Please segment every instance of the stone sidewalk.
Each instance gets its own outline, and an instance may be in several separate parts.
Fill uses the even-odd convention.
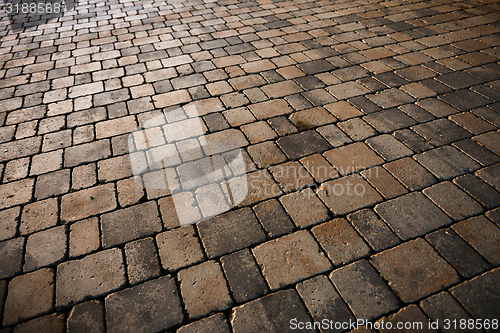
[[[412,331],[437,331],[428,322],[437,323],[440,332],[498,331],[500,310],[500,6],[496,1],[398,0],[178,1],[81,0],[73,10],[49,22],[32,20],[21,23],[1,13],[0,42],[0,332],[254,332],[319,331],[389,332],[403,324]],[[222,184],[210,183],[191,190],[188,176],[217,164],[237,161],[238,156],[244,160],[244,173],[226,167]],[[147,148],[169,149],[169,164],[153,168],[151,158],[134,139],[147,132]],[[229,142],[240,148],[241,156],[222,149],[215,159],[207,152],[206,143]],[[136,175],[132,160],[147,164],[152,171]],[[189,137],[185,132],[200,125],[205,139]],[[169,174],[169,188],[155,187],[158,178]],[[314,321],[324,324],[317,329],[298,329]],[[371,324],[357,327],[348,324],[357,320]]]

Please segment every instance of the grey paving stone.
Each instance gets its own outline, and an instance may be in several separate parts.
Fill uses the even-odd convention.
[[[102,244],[104,248],[111,247],[120,244],[142,237],[149,236],[156,232],[160,231],[162,227],[156,203],[153,201],[119,210],[102,215],[101,220]]]
[[[294,225],[279,202],[275,199],[270,199],[272,200],[265,201],[254,206],[253,209],[258,219],[265,231],[269,236],[269,237],[274,238],[283,235],[292,231],[295,227]]]
[[[289,194],[283,196],[279,199],[285,209],[295,224],[300,228],[305,228],[319,223],[325,221],[329,218],[328,210],[322,202],[318,198],[312,189],[307,188],[302,191]]]
[[[414,303],[409,306],[401,309],[396,313],[384,318],[380,319],[378,322],[380,325],[383,321],[387,325],[391,325],[396,328],[399,323],[411,323],[411,330],[417,330],[425,332],[438,332],[437,330],[429,328],[429,323],[428,319],[422,311]],[[409,326],[410,324],[405,324]]]
[[[64,313],[55,313],[39,317],[17,325],[14,330],[15,333],[29,333],[33,332],[48,333],[62,333],[66,332],[65,328],[66,316]],[[7,333],[11,333],[11,329],[7,329]]]
[[[115,248],[89,255],[79,260],[68,261],[61,263],[57,268],[56,283],[56,307],[60,309],[85,300],[89,298],[104,295],[125,285],[126,281],[124,264],[121,251]]]
[[[417,101],[416,105],[424,109],[433,115],[437,117],[443,117],[451,115],[459,112],[460,111],[439,99],[435,98],[422,99],[424,100]]]
[[[398,107],[398,109],[414,119],[419,122],[424,122],[429,121],[435,119],[435,117],[431,114],[417,105],[415,104],[408,104]]]
[[[367,88],[356,82],[347,82],[327,87],[327,90],[335,97],[340,100],[351,98],[357,96],[364,95],[371,92]]]
[[[296,319],[297,324],[300,322],[306,322],[312,320],[306,308],[295,290],[291,289],[285,289],[259,299],[234,308],[231,314],[231,320],[233,332],[238,333],[259,333],[264,332],[268,333],[275,332],[295,332],[294,327],[290,320]]]
[[[335,124],[346,133],[352,140],[357,141],[361,141],[373,136],[377,134],[377,131],[360,118],[354,118],[346,121]]]
[[[0,252],[4,254],[0,258],[0,279],[3,279],[11,277],[20,273],[21,271],[23,260],[23,250],[25,242],[25,237],[16,237],[6,241],[0,242]]]
[[[484,166],[492,165],[500,161],[500,156],[493,153],[479,144],[475,141],[470,139],[467,139],[453,143],[453,145],[471,157],[479,163]]]
[[[500,315],[500,310],[497,305],[500,301],[500,295],[497,287],[500,280],[500,269],[498,268],[465,282],[455,287],[450,290],[451,294],[476,318],[487,319],[497,319]]]
[[[398,308],[399,302],[390,289],[384,282],[375,269],[365,260],[360,260],[333,271],[330,275],[330,279],[357,318],[363,318],[366,320],[370,320],[392,311]]]
[[[125,254],[127,265],[127,273],[129,282],[133,285],[159,276],[161,272],[158,258],[152,237],[143,239],[128,243],[125,246]]]
[[[244,303],[268,293],[268,288],[263,278],[251,253],[248,249],[246,249],[221,257],[221,263],[224,271],[235,299],[239,303]]]
[[[341,266],[368,255],[370,251],[370,249],[363,240],[346,220],[341,217],[317,226],[310,230],[335,266]]]
[[[195,233],[195,228],[191,225],[185,226],[164,232],[156,236],[156,240],[161,261],[162,267],[168,271],[173,271],[201,262],[204,258],[204,256],[198,238]]]
[[[451,229],[447,227],[447,229],[440,230],[427,235],[425,238],[454,268],[464,277],[469,278],[483,272],[489,268],[489,264],[474,250]]]
[[[37,177],[34,196],[38,200],[63,194],[69,192],[70,180],[70,170],[64,169],[53,172],[41,175]]]
[[[171,277],[166,276],[108,295],[105,300],[106,314],[106,327],[108,332],[135,332],[142,331],[157,332],[166,330],[181,323],[184,317],[180,301],[175,282]]]
[[[398,159],[402,157],[408,156],[414,154],[411,150],[400,142],[393,136],[388,134],[383,134],[367,140],[366,141],[367,144],[387,161],[390,161]]]
[[[483,83],[483,80],[480,79],[463,71],[459,71],[444,75],[436,77],[437,80],[457,90],[466,88]]]
[[[466,174],[454,179],[453,182],[479,202],[488,209],[494,208],[500,205],[500,193],[490,186],[479,179],[475,176],[470,174]]]
[[[0,280],[0,314],[3,321],[4,315],[3,317],[4,311],[4,303],[6,298],[7,292],[7,281],[5,280]]]
[[[385,90],[377,94],[371,94],[367,96],[371,101],[385,109],[389,108],[396,107],[403,104],[414,102],[414,98],[400,90],[395,88],[390,88],[392,89]]]
[[[400,240],[386,224],[371,210],[365,208],[347,216],[348,219],[365,240],[375,251],[380,251],[386,248],[399,244]]]
[[[38,201],[24,206],[19,227],[20,233],[23,235],[42,230],[57,225],[58,209],[57,199],[53,198],[46,200]],[[13,214],[16,209],[13,208],[5,212],[11,211]],[[14,228],[16,223],[14,221]],[[8,216],[4,219],[7,220]]]
[[[333,65],[325,60],[314,60],[316,61],[305,62],[298,65],[299,68],[305,73],[309,75],[312,75],[324,72],[329,72],[335,68]]]
[[[356,96],[358,97],[353,97],[348,99],[348,101],[362,111],[363,113],[368,114],[377,111],[381,110],[381,108],[377,105],[368,99],[364,96]]]
[[[471,137],[470,133],[454,123],[446,119],[439,119],[434,121],[414,126],[410,128],[423,137],[432,144],[436,146],[440,146],[444,145],[460,140]]]
[[[325,323],[325,320],[329,325],[330,321],[343,323],[355,319],[340,296],[328,278],[322,274],[318,276],[297,284],[296,289],[306,305],[315,322]],[[344,330],[333,328],[332,332],[341,332]]]
[[[451,224],[451,220],[445,214],[420,192],[413,192],[406,195],[387,201],[375,206],[375,212],[381,216],[384,220],[397,234],[401,239],[406,240],[423,235],[431,231],[449,224]]]
[[[465,173],[470,173],[475,170],[477,170],[480,166],[479,164],[456,149],[450,146],[445,146],[413,156],[414,158],[436,176],[440,180],[444,180],[459,176]]]
[[[271,141],[268,141],[250,146],[246,149],[259,168],[266,168],[272,165],[275,165],[280,163],[286,161],[286,157],[275,143]]]
[[[387,133],[403,128],[411,126],[416,124],[417,122],[402,112],[394,108],[385,110],[379,112],[375,112],[363,117],[363,119],[377,130],[383,133]]]
[[[243,208],[201,221],[196,225],[204,248],[208,257],[211,258],[217,257],[264,241],[266,238],[265,234],[250,208]]]
[[[94,300],[76,305],[71,311],[68,316],[67,325],[67,332],[70,333],[84,332],[93,333],[105,333],[105,328],[104,307],[102,302]]]
[[[25,262],[23,268],[24,272],[32,271],[41,267],[55,264],[62,261],[66,258],[67,249],[66,246],[67,238],[65,226],[57,226],[59,227],[52,228],[32,234],[28,238],[26,245]]]
[[[486,99],[486,98],[467,89],[464,89],[446,94],[439,97],[441,99],[455,107],[461,111],[466,111],[486,105],[490,103],[490,100]]]
[[[320,250],[318,245],[308,231],[302,230],[265,243],[258,246],[252,250],[253,254],[257,261],[271,290],[276,290],[286,286],[308,278],[313,275],[324,272],[331,268],[331,264]]]
[[[229,291],[221,269],[218,263],[214,261],[208,261],[203,263],[183,270],[178,273],[182,297],[187,312],[192,319],[202,317],[213,311],[220,311],[228,309],[232,305],[232,301],[229,295]]]
[[[375,75],[374,77],[378,80],[390,87],[398,87],[405,84],[407,84],[410,82],[405,79],[397,75],[392,72],[385,72],[387,73],[383,73]]]
[[[317,130],[328,142],[330,144],[334,147],[338,147],[344,145],[344,144],[352,142],[352,140],[341,130],[335,125],[334,124],[330,124],[319,128],[317,128]]]
[[[468,313],[464,309],[448,292],[442,292],[432,296],[420,302],[420,307],[430,319],[434,322],[438,321],[438,328],[443,329],[446,327],[450,327],[449,332],[461,332],[460,326],[452,327],[452,323],[450,318],[456,318],[459,323],[460,318],[467,320],[472,319]],[[450,325],[445,325],[447,323]]]
[[[406,187],[409,191],[418,190],[424,188],[435,183],[436,182],[436,178],[417,162],[411,158],[407,157],[399,160],[388,163],[384,165],[385,170],[386,169]]]
[[[279,138],[276,142],[289,158],[293,160],[315,153],[320,153],[330,148],[331,147],[327,141],[323,138],[315,131],[308,131],[299,133],[295,134],[292,134],[288,136]]]
[[[283,116],[279,116],[281,117],[277,117],[269,119],[268,122],[272,127],[277,134],[281,136],[290,134],[298,132],[297,128],[285,117]]]
[[[178,333],[198,333],[202,332],[211,333],[230,333],[231,331],[230,327],[228,323],[224,314],[220,313],[204,318],[195,322],[183,326],[176,331]]]
[[[459,281],[459,278],[456,272],[445,260],[441,258],[425,240],[418,238],[377,254],[373,256],[371,260],[374,265],[381,273],[382,277],[388,281],[390,286],[401,299],[405,302],[411,302],[431,294]]]

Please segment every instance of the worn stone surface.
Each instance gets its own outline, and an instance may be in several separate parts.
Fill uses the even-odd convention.
[[[463,308],[448,292],[443,292],[432,296],[420,302],[420,307],[431,320],[438,321],[438,328],[443,329],[445,328],[445,320],[452,318],[469,320],[467,319],[472,319],[468,313]],[[449,332],[460,332],[460,326],[455,327],[450,325]]]
[[[21,272],[22,265],[23,259],[23,250],[25,243],[25,239],[22,237],[17,237],[6,241],[0,242],[0,250],[4,255],[0,256],[0,278],[3,279],[11,277]]]
[[[219,313],[214,315],[197,321],[186,325],[182,327],[177,330],[178,333],[197,333],[201,332],[214,333],[230,333],[231,331],[230,327],[223,313]]]
[[[136,284],[159,276],[161,274],[159,261],[152,237],[143,239],[128,243],[125,246],[125,254],[127,266],[127,274],[130,284]]]
[[[23,269],[25,271],[31,271],[44,266],[52,265],[61,261],[65,258],[67,252],[66,245],[66,227],[64,226],[57,227],[38,232],[29,236],[26,244],[25,263]]]
[[[166,271],[174,271],[199,262],[204,259],[204,255],[202,251],[200,243],[193,226],[185,226],[183,227],[167,231],[160,234],[156,237],[156,241],[162,266]]]
[[[99,301],[90,301],[80,304],[76,305],[71,311],[68,316],[67,323],[67,331],[73,333],[85,331],[91,333],[101,333],[105,331],[104,305]]]

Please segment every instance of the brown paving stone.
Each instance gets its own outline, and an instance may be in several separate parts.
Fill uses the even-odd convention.
[[[65,329],[66,315],[63,313],[56,313],[58,312],[52,314],[43,316],[38,318],[27,321],[17,325],[14,330],[14,332],[19,333],[28,333],[32,332],[49,333],[64,333]]]
[[[20,207],[15,207],[0,211],[0,241],[12,238],[16,235],[18,223],[19,223]]]
[[[76,305],[71,311],[68,316],[67,325],[67,329],[68,333],[79,332],[77,331],[85,330],[89,332],[101,333],[105,332],[104,307],[101,301],[90,301],[80,304]]]
[[[314,183],[314,181],[307,171],[298,161],[292,161],[281,164],[269,167],[269,170],[275,179],[281,187],[285,193],[289,193],[293,191],[298,190],[306,186],[310,185]]]
[[[363,209],[347,216],[347,217],[351,223],[365,240],[375,251],[379,251],[397,244],[399,243],[399,239],[383,221],[371,210],[367,209]]]
[[[98,186],[64,195],[61,200],[61,220],[66,221],[74,221],[94,215],[108,211],[113,210],[116,206],[115,191],[114,186],[112,183]]]
[[[273,130],[266,122],[262,121],[259,121],[244,125],[240,128],[245,134],[248,139],[252,144],[273,139],[277,137],[276,133]]]
[[[288,114],[292,112],[292,110],[285,101],[280,99],[275,99],[277,100],[272,100],[256,104],[249,105],[248,107],[253,114],[254,114],[257,119],[264,119],[285,114]]]
[[[300,130],[306,130],[317,127],[334,122],[336,119],[328,112],[322,107],[313,108],[296,112],[293,113],[289,118],[292,123]]]
[[[443,288],[460,281],[454,269],[435,252],[429,244],[422,239],[418,239],[402,244],[392,249],[387,250],[373,256],[371,260],[374,265],[381,273],[384,278],[389,281],[389,285],[404,302],[410,302],[428,295]]]
[[[364,140],[369,137],[376,135],[377,131],[360,118],[353,118],[336,124],[341,129],[354,141],[360,141]]]
[[[265,168],[285,161],[286,159],[285,155],[281,151],[277,145],[274,142],[269,141],[250,146],[247,149],[249,154],[255,162],[259,168]]]
[[[5,305],[5,310],[3,322],[4,325],[9,325],[43,314],[53,311],[54,273],[52,269],[42,269],[34,272],[22,275],[15,278],[9,282],[8,293]]]
[[[24,179],[19,181],[6,184],[0,185],[0,209],[7,208],[13,206],[22,204],[30,201],[32,196],[33,184],[34,183],[33,179]]]
[[[227,322],[225,315],[221,313],[213,315],[209,317],[204,318],[192,323],[183,326],[176,331],[178,333],[197,333],[202,331],[208,333],[230,333],[231,331],[229,324]]]
[[[60,262],[65,259],[67,250],[66,247],[66,226],[59,226],[57,227],[48,229],[33,234],[28,237],[26,246],[25,263],[23,269],[25,271],[31,271],[39,268],[40,267],[51,265]]]
[[[263,227],[266,233],[272,238],[285,234],[293,230],[295,227],[288,216],[283,208],[277,200],[273,199],[260,203],[253,207],[253,209],[259,221]]]
[[[346,175],[366,169],[375,165],[383,163],[383,160],[365,144],[360,142],[357,142],[349,145],[333,149],[326,152],[323,155],[334,167],[341,175]]]
[[[449,146],[446,146],[425,152],[415,156],[415,159],[434,174],[438,179],[443,180],[452,178],[476,170],[480,167],[478,163],[471,159],[454,148]]]
[[[359,110],[346,101],[339,101],[341,102],[337,102],[330,104],[325,105],[324,107],[337,118],[341,120],[346,120],[354,117],[361,116],[362,114]]]
[[[127,274],[130,284],[134,285],[159,276],[160,274],[160,266],[158,257],[156,253],[156,249],[152,238],[146,238],[125,244],[125,253],[127,265]]]
[[[486,166],[494,164],[500,161],[500,157],[489,150],[475,141],[471,139],[467,139],[451,144],[456,147],[471,157],[482,165]]]
[[[381,193],[384,198],[389,199],[407,193],[406,189],[390,174],[384,169],[376,166],[370,169],[361,171],[361,174],[377,191]]]
[[[476,136],[473,139],[492,151],[498,154],[500,153],[500,149],[498,147],[498,142],[500,139],[500,133],[496,132],[491,132]]]
[[[317,224],[326,220],[329,218],[328,211],[324,204],[320,201],[311,188],[307,188],[302,191],[289,194],[283,196],[279,199],[285,209],[295,224],[300,228],[305,228]]]
[[[415,304],[411,304],[411,305],[398,311],[398,312],[387,317],[379,320],[378,323],[382,325],[382,322],[384,322],[386,328],[380,329],[381,332],[390,332],[392,329],[387,328],[391,324],[394,329],[399,325],[403,324],[406,329],[411,330],[415,330],[423,332],[439,332],[435,329],[429,328],[429,322],[427,318],[423,312]]]
[[[311,276],[325,271],[331,268],[331,264],[320,250],[318,245],[308,231],[304,230],[288,235],[284,236],[278,239],[269,241],[253,249],[252,251],[262,271],[264,271],[264,277],[272,290],[280,289],[284,286],[298,282]]]
[[[56,225],[58,218],[58,209],[57,198],[34,202],[25,206],[24,206],[21,217],[19,229],[21,234],[24,235],[51,227]]]
[[[69,234],[69,257],[76,257],[90,253],[96,251],[100,246],[100,240],[98,219],[96,217],[87,219],[71,224]]]
[[[312,175],[316,182],[321,183],[327,180],[333,179],[339,176],[338,172],[330,165],[322,155],[318,154],[314,154],[303,158],[300,161],[302,164],[309,172]]]
[[[204,256],[198,238],[195,233],[193,226],[185,226],[183,227],[167,231],[156,236],[156,240],[159,254],[163,268],[168,271],[173,271],[201,262],[204,258]]]
[[[407,189],[411,191],[421,189],[430,185],[434,184],[436,182],[436,178],[417,162],[409,157],[407,157],[385,164],[384,167],[387,170],[404,185]]]
[[[66,168],[67,167],[77,166],[77,165],[102,159],[111,156],[109,141],[105,140],[101,140],[88,143],[84,144],[70,147],[65,149],[65,160],[64,164]]]
[[[0,251],[4,254],[0,259],[0,278],[3,279],[11,277],[21,272],[22,265],[23,261],[23,251],[25,240],[23,237],[19,237],[0,242]]]

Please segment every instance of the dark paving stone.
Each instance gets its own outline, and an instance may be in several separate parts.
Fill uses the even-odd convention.
[[[292,107],[294,109],[298,111],[311,108],[314,106],[307,99],[300,94],[296,94],[294,95],[290,95],[285,97],[285,99]]]
[[[361,260],[335,270],[330,275],[330,279],[333,283],[356,317],[368,320],[375,318],[392,311],[398,308],[399,302],[390,289],[384,282],[375,269],[365,260]]]
[[[278,332],[295,332],[293,323],[313,321],[303,303],[295,290],[291,289],[279,291],[275,293],[237,307],[232,310],[232,328],[234,333],[247,333]]]
[[[336,76],[341,80],[344,81],[350,81],[369,76],[370,72],[360,66],[351,66],[353,67],[348,67],[332,71],[330,73]]]
[[[441,82],[457,90],[466,88],[483,83],[483,80],[476,77],[465,72],[459,72],[455,72],[437,77],[436,79]]]
[[[417,134],[412,131],[408,129],[403,129],[394,132],[393,134],[398,140],[402,142],[406,145],[416,153],[419,153],[433,148],[434,146],[429,143]]]
[[[331,148],[330,144],[324,139],[315,131],[307,131],[305,132],[299,133],[280,138],[276,142],[289,158],[293,160],[315,153],[320,153],[326,150]]]
[[[395,160],[403,157],[412,155],[413,151],[397,140],[394,136],[387,134],[383,134],[366,140],[366,142],[370,147],[387,161]]]
[[[314,320],[318,322],[325,320],[336,322],[347,322],[354,319],[349,309],[333,286],[330,280],[325,275],[320,275],[300,283],[296,287],[299,294],[306,305]],[[332,329],[328,332],[342,332],[342,329]]]
[[[415,26],[409,23],[405,22],[399,22],[395,23],[389,23],[384,26],[394,31],[400,32],[401,31],[410,30],[415,28]]]
[[[181,323],[184,317],[180,301],[175,282],[172,278],[165,276],[107,296],[105,300],[106,308],[106,320],[107,332],[131,332],[146,331],[154,332],[166,330]]]
[[[15,238],[1,242],[0,243],[0,253],[4,254],[0,258],[0,279],[3,279],[11,277],[21,272],[22,265],[23,261],[23,249],[25,241],[23,237],[18,237],[20,238]]]
[[[102,302],[94,300],[92,301],[86,302],[75,306],[69,314],[67,322],[67,327],[68,333],[85,332],[105,333],[104,308]]]
[[[324,72],[328,72],[336,68],[332,64],[325,60],[314,60],[316,61],[312,61],[299,64],[298,67],[305,73],[309,75],[312,75]]]
[[[420,65],[416,65],[418,66],[414,66],[397,70],[395,73],[400,76],[410,81],[418,81],[434,77],[437,73]]]
[[[419,122],[426,122],[435,119],[435,116],[431,114],[425,110],[415,104],[407,104],[399,107],[397,108],[412,118]]]
[[[338,100],[334,97],[324,89],[315,89],[317,90],[312,90],[302,93],[303,96],[308,100],[315,106],[321,106],[332,103],[337,101]]]
[[[298,85],[304,89],[315,89],[322,88],[326,86],[324,83],[314,76],[310,75],[306,76],[293,79]]]
[[[426,79],[419,82],[420,83],[431,90],[439,94],[442,94],[447,93],[452,91],[454,90],[450,87],[446,85],[441,83],[434,78],[428,78],[430,79]]]
[[[225,315],[221,313],[214,314],[216,315],[208,317],[202,319],[184,326],[180,328],[175,332],[179,333],[198,333],[202,332],[207,333],[231,333],[231,330]]]
[[[423,137],[432,144],[436,146],[440,146],[444,145],[463,139],[471,137],[471,133],[447,119],[438,119],[433,121],[422,124],[417,125],[411,128],[413,130]]]
[[[268,293],[268,288],[262,276],[252,255],[248,249],[244,249],[221,258],[221,263],[235,299],[239,303],[243,303],[261,296]]]
[[[453,146],[455,146],[481,164],[481,165],[486,166],[494,164],[500,161],[500,157],[476,142],[476,141],[469,139],[464,140],[453,143]]]
[[[425,237],[428,242],[465,278],[469,278],[487,270],[490,266],[483,258],[450,228],[447,228],[430,234]]]
[[[484,206],[488,209],[491,209],[500,206],[500,193],[492,187],[485,183],[475,176],[470,174],[466,174],[457,178],[452,181],[456,184],[478,201]]]
[[[272,238],[274,238],[290,232],[295,228],[294,224],[292,222],[281,205],[277,200],[273,199],[261,203],[253,207],[256,215],[263,227],[267,234]]]
[[[330,125],[324,126],[317,129],[318,132],[334,147],[339,147],[347,143],[351,143],[352,141],[345,133],[336,126],[332,124]]]
[[[379,91],[383,90],[387,88],[387,86],[372,77],[363,77],[365,78],[358,79],[357,82],[366,87],[373,92],[374,91]]]
[[[415,159],[432,173],[440,180],[450,179],[466,173],[470,173],[480,168],[479,164],[455,148],[450,146],[445,146],[443,147],[428,151],[414,156]]]
[[[284,78],[274,70],[269,70],[261,73],[261,74],[267,82],[272,83],[280,82],[285,80],[285,78]]]
[[[197,228],[204,247],[208,257],[211,258],[235,251],[264,241],[266,238],[265,234],[250,208],[244,208],[239,210],[233,211],[201,221],[197,224]]]
[[[471,280],[463,283],[451,289],[450,292],[475,318],[488,319],[496,319],[500,318],[500,307],[497,306],[500,304],[500,291],[498,287],[500,284],[500,267]]]
[[[381,108],[377,105],[363,96],[357,96],[359,97],[355,97],[348,99],[349,102],[355,106],[364,113],[366,114],[374,112],[380,110]]]
[[[125,251],[127,266],[127,275],[131,284],[137,284],[157,277],[161,274],[159,261],[154,242],[152,238],[146,238],[125,244]]]
[[[403,240],[407,240],[419,236],[423,235],[431,231],[451,223],[451,219],[447,217],[444,213],[420,192],[414,192],[403,196],[380,204],[375,206],[375,210],[384,220]]]
[[[463,308],[449,293],[444,291],[436,295],[434,295],[420,302],[420,306],[429,318],[434,322],[438,321],[438,327],[444,330],[446,320],[450,320],[450,329],[445,331],[450,332],[459,333],[464,331],[460,330],[460,326],[455,327],[451,326],[451,318],[462,319],[468,320],[472,318]]]
[[[399,244],[400,240],[382,220],[371,210],[367,209],[364,209],[346,216],[360,234],[375,251],[380,251],[386,248]]]
[[[489,99],[496,102],[500,101],[500,92],[489,87],[485,85],[480,85],[473,87],[470,89],[479,94],[480,94]]]
[[[465,70],[465,72],[469,73],[483,80],[484,81],[492,81],[500,79],[500,73],[496,72],[484,67],[480,66],[478,67],[470,68]]]
[[[375,75],[374,78],[375,78],[386,85],[390,87],[399,87],[406,84],[410,83],[411,82],[391,72],[385,72],[387,73],[383,73]]]
[[[491,210],[486,213],[485,216],[489,218],[489,219],[495,223],[500,227],[500,208],[496,208],[496,209]]]
[[[407,157],[402,159],[392,162],[385,164],[384,167],[386,169],[395,177],[407,188],[411,191],[418,190],[426,187],[435,183],[437,179],[423,167],[412,158]]]
[[[466,90],[461,90],[443,95],[439,97],[441,99],[455,107],[461,111],[466,111],[486,105],[490,103],[490,101],[484,97],[481,96],[469,90],[465,89]]]
[[[394,291],[404,302],[411,302],[431,294],[459,281],[459,278],[456,272],[445,260],[441,258],[425,240],[418,238],[377,254],[373,256],[371,260],[373,264],[380,272],[383,278],[387,280]]]
[[[414,98],[400,90],[395,88],[385,90],[377,94],[366,95],[368,98],[375,103],[385,109],[400,106],[398,105],[414,102]]]
[[[437,117],[445,117],[459,112],[459,110],[436,98],[430,98],[418,101],[416,104],[424,109],[433,115]]]
[[[384,133],[388,133],[402,128],[409,127],[418,123],[413,119],[397,109],[393,109],[383,110],[379,112],[372,113],[362,118],[380,132]]]

